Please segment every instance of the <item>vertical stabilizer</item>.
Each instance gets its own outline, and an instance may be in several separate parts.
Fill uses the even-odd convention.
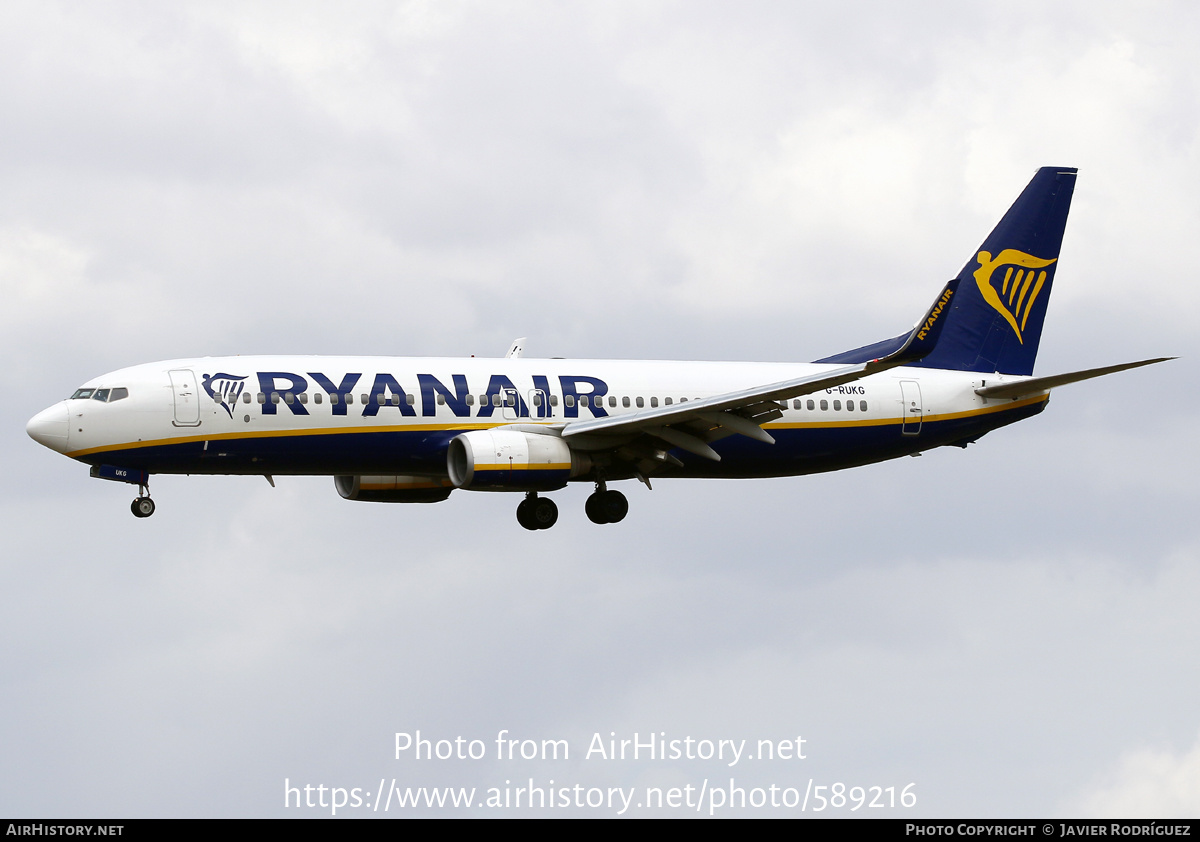
[[[1076,168],[1042,167],[958,275],[959,287],[936,348],[916,365],[920,367],[1026,375],[1032,374],[1077,173]],[[878,356],[903,336],[819,361],[847,363]]]
[[[1045,167],[1040,170],[959,274],[960,288],[936,350],[918,364],[927,367],[1024,375],[1032,374],[1076,178],[1075,168]]]

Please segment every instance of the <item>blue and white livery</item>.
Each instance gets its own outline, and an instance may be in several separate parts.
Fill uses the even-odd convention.
[[[520,492],[517,520],[528,529],[546,529],[557,521],[557,506],[545,494],[573,481],[594,483],[585,511],[594,523],[616,523],[628,513],[626,497],[607,485],[618,480],[678,477],[774,477],[828,471],[890,459],[945,445],[966,446],[990,431],[1043,411],[1053,387],[1168,359],[1160,358],[1047,377],[1032,374],[1076,176],[1074,168],[1042,167],[958,276],[945,285],[914,329],[889,340],[806,364],[526,359],[518,339],[503,359],[272,356],[181,359],[129,367],[96,378],[30,420],[26,430],[37,442],[91,466],[92,476],[139,485],[131,510],[141,518],[154,513],[148,478],[157,473],[287,475],[330,475],[345,499],[388,502],[437,502],[458,490]]]

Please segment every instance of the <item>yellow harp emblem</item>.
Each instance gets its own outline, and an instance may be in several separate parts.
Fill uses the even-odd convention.
[[[1019,341],[1023,344],[1022,332],[1047,277],[1047,272],[1042,268],[1053,264],[1056,259],[1041,259],[1015,249],[1004,249],[993,259],[989,251],[980,251],[977,256],[980,266],[973,274],[985,301],[1005,318],[1016,334]],[[999,290],[994,284],[993,277],[999,269],[1008,266],[999,283]]]

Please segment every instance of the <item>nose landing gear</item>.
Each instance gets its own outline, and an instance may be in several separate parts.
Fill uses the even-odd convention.
[[[139,496],[132,501],[131,506],[131,511],[135,517],[142,518],[150,517],[155,511],[155,504],[149,495],[148,486],[144,485],[139,485]]]

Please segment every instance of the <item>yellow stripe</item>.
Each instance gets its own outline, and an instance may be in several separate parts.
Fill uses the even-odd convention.
[[[777,422],[764,424],[763,429],[781,429],[878,426],[897,425],[912,421],[901,416],[887,418],[829,422]],[[999,405],[946,414],[924,414],[921,419],[922,423],[950,420],[997,413],[1046,401],[1049,395],[1041,395]]]
[[[448,479],[443,481],[435,481],[416,483],[391,483],[369,484],[360,482],[360,490],[372,491],[385,490],[420,490],[451,487],[451,483]]]
[[[370,433],[459,430],[464,431],[487,429],[513,424],[512,420],[490,423],[486,422],[466,424],[433,424],[395,425],[371,427],[345,427],[275,430],[263,430],[174,437],[107,445],[73,451],[65,454],[72,458],[114,450],[132,449],[208,441],[212,442],[259,438],[280,438],[284,437]],[[535,424],[539,422],[526,419],[516,423]],[[545,427],[557,422],[540,422]]]
[[[158,439],[101,446],[69,452],[65,455],[73,458],[115,450],[134,449],[206,441],[214,442],[240,439],[371,433],[429,431],[465,431],[495,428],[512,424],[511,420],[492,423],[454,424],[429,424],[377,427],[349,427],[242,432]],[[805,422],[777,422],[764,424],[763,429],[782,429],[883,426],[904,423],[905,419],[901,416],[858,420]],[[1048,394],[950,414],[923,414],[922,422],[941,421],[995,413],[1022,407],[1047,400]],[[490,466],[479,470],[508,470],[507,466]],[[565,466],[549,464],[546,469],[560,469]],[[560,422],[540,422],[544,427]],[[524,420],[518,423],[540,423],[536,421]]]
[[[535,463],[519,464],[515,463],[511,465],[476,465],[473,469],[477,472],[481,471],[536,470],[569,470],[571,466],[570,463]]]

